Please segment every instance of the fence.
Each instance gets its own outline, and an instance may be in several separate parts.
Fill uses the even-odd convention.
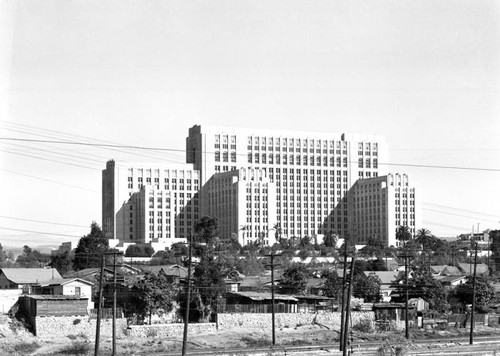
[[[111,319],[113,315],[113,309],[111,308],[104,308],[100,310],[101,314],[101,319]],[[91,319],[97,319],[98,309],[90,309],[90,311],[89,315]],[[123,308],[116,308],[116,318],[122,318],[124,317]]]
[[[330,312],[336,311],[337,307],[330,303],[326,304],[310,303],[288,304],[277,303],[274,307],[275,313],[315,313],[319,311]],[[219,311],[223,313],[272,313],[272,304],[227,304],[219,307]]]

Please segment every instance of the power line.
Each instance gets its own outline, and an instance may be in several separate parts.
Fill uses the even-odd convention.
[[[3,218],[17,220],[33,222],[41,223],[45,224],[56,225],[74,227],[82,227],[86,228],[89,226],[75,225],[73,224],[57,223],[45,221],[28,219],[24,218],[11,217],[7,216],[0,215],[0,218]]]
[[[441,205],[427,202],[423,202],[423,204],[435,206],[448,209],[455,210],[472,213],[475,214],[489,216],[498,218],[500,216],[498,215],[484,213],[468,210]]]
[[[0,229],[12,231],[24,232],[41,234],[46,235],[51,235],[69,237],[73,237],[80,238],[81,236],[72,235],[66,234],[54,233],[44,232],[32,230],[28,230],[11,228],[0,226]]]
[[[9,173],[27,177],[39,180],[56,184],[60,185],[77,189],[79,189],[94,193],[100,193],[100,192],[82,187],[71,185],[56,181],[35,176],[25,174],[0,168],[0,170]]]
[[[95,147],[121,148],[134,149],[148,151],[155,151],[178,152],[184,153],[186,150],[168,148],[125,145],[114,144],[92,143],[73,141],[45,140],[16,138],[0,137],[0,140],[43,143],[86,146]],[[408,167],[442,169],[451,169],[462,170],[477,171],[500,172],[500,169],[494,168],[468,167],[436,165],[411,164],[407,163],[392,163],[384,162],[386,163],[378,162],[379,165]],[[349,163],[356,163],[354,160]],[[247,154],[237,154],[244,156]],[[207,151],[206,153],[215,153]]]
[[[454,213],[450,212],[441,211],[427,208],[423,208],[423,210],[434,212],[436,213],[450,215],[455,216],[468,218],[483,221],[485,221],[497,223],[499,221],[495,220],[491,220],[489,219],[472,217],[467,215]]]

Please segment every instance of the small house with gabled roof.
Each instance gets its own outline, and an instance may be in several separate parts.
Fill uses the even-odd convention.
[[[22,289],[23,294],[30,294],[34,286],[39,286],[43,283],[47,283],[52,280],[63,279],[56,269],[36,268],[2,268],[0,271],[0,289]]]

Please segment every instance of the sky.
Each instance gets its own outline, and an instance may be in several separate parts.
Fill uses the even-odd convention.
[[[407,173],[421,200],[421,226],[444,238],[475,230],[500,229],[500,99],[500,5],[499,1],[463,0],[448,1],[432,0],[267,1],[251,0],[146,0],[28,1],[0,0],[0,180],[2,188],[0,210],[0,244],[11,246],[55,244],[76,240],[89,232],[92,220],[101,223],[101,173],[108,159],[184,162],[185,137],[194,124],[313,131],[379,134],[385,136],[389,150],[388,173]],[[92,146],[97,143],[164,148],[160,151]],[[25,140],[66,141],[85,144],[60,144]]]

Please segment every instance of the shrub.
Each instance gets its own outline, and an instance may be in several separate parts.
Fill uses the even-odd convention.
[[[370,333],[374,332],[374,327],[372,321],[368,319],[362,319],[357,323],[352,326],[352,328],[353,330],[365,333]]]
[[[38,343],[34,342],[21,342],[23,343],[19,343],[14,346],[14,350],[18,353],[23,355],[26,354],[30,354],[37,350],[40,346]]]
[[[81,341],[79,342],[74,342],[70,345],[63,349],[58,351],[58,354],[63,355],[85,355],[89,353],[90,349],[90,344]]]

